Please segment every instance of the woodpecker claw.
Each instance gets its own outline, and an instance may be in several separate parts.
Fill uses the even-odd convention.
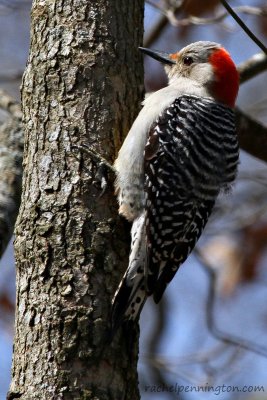
[[[97,167],[97,171],[95,176],[96,180],[96,182],[100,182],[101,192],[99,196],[100,199],[105,193],[107,189],[108,185],[107,172],[108,170],[114,173],[115,171],[112,165],[98,153],[90,149],[87,145],[83,144],[81,145],[74,145],[73,147],[78,149],[88,154],[92,160],[98,164]]]
[[[94,161],[104,164],[111,172],[115,173],[115,169],[114,168],[106,159],[96,152],[90,149],[86,144],[81,144],[83,145],[74,145],[73,147],[78,149],[88,154]]]

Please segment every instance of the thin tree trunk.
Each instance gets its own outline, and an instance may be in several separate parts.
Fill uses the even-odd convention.
[[[125,243],[128,226],[118,215],[111,181],[107,192],[99,198],[101,191],[97,180],[98,162],[74,147],[84,142],[111,162],[138,110],[142,88],[142,59],[136,48],[142,43],[143,23],[143,0],[100,0],[96,1],[78,0],[34,0],[32,8],[31,42],[29,58],[22,85],[22,104],[24,117],[25,137],[24,171],[22,201],[16,228],[15,246],[17,270],[17,308],[12,381],[8,398],[35,399],[139,399],[136,374],[137,346],[130,351],[120,332],[111,345],[105,342],[111,299],[120,278],[127,265],[128,247]]]

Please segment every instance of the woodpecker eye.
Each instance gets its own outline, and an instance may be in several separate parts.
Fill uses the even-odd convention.
[[[190,66],[193,62],[193,58],[189,56],[187,56],[183,58],[183,61],[184,65]]]

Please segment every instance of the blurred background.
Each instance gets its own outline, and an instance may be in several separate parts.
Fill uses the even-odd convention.
[[[217,398],[224,400],[267,400],[267,193],[267,164],[242,151],[238,179],[231,193],[220,198],[210,221],[196,249],[179,271],[169,286],[159,306],[155,307],[152,301],[148,301],[141,316],[141,335],[139,369],[139,377],[142,400],[161,399],[199,400]],[[174,52],[191,42],[199,40],[211,40],[224,44],[237,65],[261,51],[225,11],[217,0],[165,0],[150,0],[146,2],[144,46],[168,52]],[[19,88],[28,53],[30,25],[30,1],[0,1],[0,87],[19,100]],[[12,240],[0,262],[0,400],[5,400],[10,380],[15,297],[15,275]],[[263,73],[241,85],[237,106],[262,124],[267,125],[267,73]],[[262,43],[267,43],[267,3],[263,0],[237,0],[229,2]],[[154,60],[145,58],[145,83],[147,92],[157,90],[166,84],[166,77],[162,66]],[[252,132],[251,142],[258,132]],[[4,120],[4,111],[0,116]]]

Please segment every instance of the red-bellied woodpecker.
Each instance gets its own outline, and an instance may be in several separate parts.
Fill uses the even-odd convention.
[[[239,154],[233,109],[239,86],[239,77],[235,65],[226,50],[219,43],[200,41],[189,45],[177,53],[169,54],[142,48],[141,51],[165,64],[169,81],[168,86],[152,94],[145,99],[141,110],[126,138],[115,162],[117,177],[116,185],[120,207],[119,212],[132,222],[132,242],[128,268],[113,299],[112,314],[112,326],[114,331],[123,320],[137,320],[147,297],[153,294],[155,302],[159,302],[167,285],[171,281],[180,265],[185,261],[197,242],[209,217],[219,192],[228,189],[236,176]]]

